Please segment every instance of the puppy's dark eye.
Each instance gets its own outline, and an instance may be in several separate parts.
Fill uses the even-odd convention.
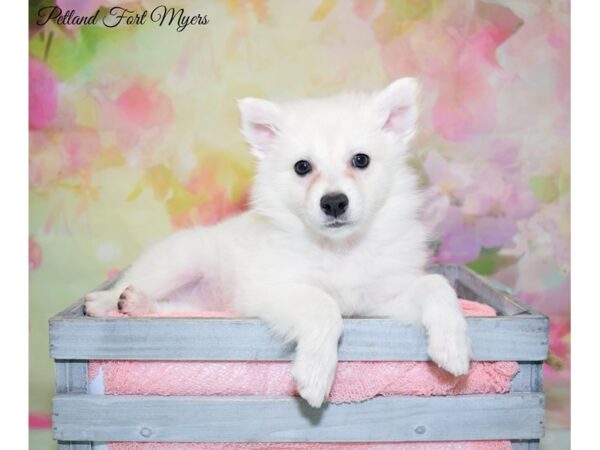
[[[297,162],[296,162],[294,166],[294,169],[296,173],[300,176],[304,176],[313,170],[312,169],[311,163],[305,160],[301,160]]]
[[[368,167],[370,160],[369,156],[365,154],[360,153],[355,155],[354,155],[351,162],[353,167],[360,169],[364,169]]]

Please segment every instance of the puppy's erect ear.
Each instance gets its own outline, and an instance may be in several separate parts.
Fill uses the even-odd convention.
[[[402,78],[393,82],[384,89],[375,95],[374,99],[376,111],[381,121],[382,128],[397,134],[406,143],[415,135],[419,110],[418,99],[420,91],[420,84],[416,78]]]
[[[245,98],[237,101],[241,115],[242,133],[251,148],[251,152],[259,159],[263,158],[265,153],[269,148],[279,131],[279,126],[281,119],[281,110],[279,106],[269,101],[255,98]]]

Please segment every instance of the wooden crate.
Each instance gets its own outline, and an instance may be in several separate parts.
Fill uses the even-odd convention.
[[[50,353],[56,364],[57,390],[53,400],[53,433],[61,450],[90,449],[95,441],[189,442],[358,442],[468,440],[511,440],[513,449],[537,449],[544,432],[544,398],[542,390],[542,366],[548,351],[548,318],[532,310],[505,291],[461,266],[436,266],[430,270],[442,274],[451,281],[460,297],[488,304],[498,311],[498,317],[467,317],[473,349],[473,359],[487,361],[518,361],[520,370],[513,380],[510,393],[429,397],[379,397],[356,404],[329,404],[315,410],[298,398],[248,396],[244,397],[130,396],[88,395],[88,360],[291,360],[294,350],[284,346],[259,319],[213,318],[95,318],[84,316],[82,299],[50,319]],[[353,318],[344,320],[344,332],[339,349],[339,361],[427,361],[426,336],[422,327],[402,324],[390,319]]]

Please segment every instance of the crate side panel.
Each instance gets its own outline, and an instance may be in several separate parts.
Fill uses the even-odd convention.
[[[319,409],[312,408],[299,398],[215,397],[100,396],[66,395],[54,397],[54,408],[57,413],[56,434],[60,439],[97,441],[114,440],[124,441],[189,442],[362,442],[517,439],[536,439],[543,435],[544,403],[543,394],[507,394],[446,397],[379,397],[362,403],[335,405],[331,404]]]
[[[93,450],[92,442],[73,441],[58,441],[58,450]]]
[[[60,359],[205,360],[290,360],[293,356],[293,347],[283,345],[281,340],[272,334],[265,323],[256,319],[105,319],[82,318],[51,322],[50,332],[51,357]],[[424,361],[428,359],[426,337],[423,327],[403,324],[390,319],[346,319],[338,353],[339,359],[347,361],[408,360]],[[508,360],[527,361],[545,360],[547,353],[547,322],[545,318],[522,317],[468,318],[474,360]]]
[[[522,314],[538,314],[528,306],[509,293],[500,289],[490,281],[480,276],[470,269],[463,266],[457,266],[454,270],[455,281],[454,286],[458,296],[469,300],[473,300],[490,305],[501,315],[512,316]]]
[[[542,380],[543,374],[543,362],[519,362],[519,372],[516,374],[511,383],[511,392],[542,392],[543,388]]]
[[[88,361],[60,360],[55,361],[56,389],[57,394],[87,394],[88,384]],[[92,450],[92,442],[80,440],[75,441],[59,440],[58,445],[58,450]],[[56,431],[57,421],[57,412],[53,407],[52,411],[53,431],[54,438],[57,439]]]
[[[539,450],[540,446],[540,441],[541,440],[538,439],[534,440],[526,440],[512,441],[511,444],[512,450]]]
[[[57,393],[87,393],[88,373],[88,366],[87,361],[69,360],[55,360],[56,390]]]

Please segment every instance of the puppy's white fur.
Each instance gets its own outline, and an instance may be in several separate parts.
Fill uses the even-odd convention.
[[[351,94],[279,104],[251,98],[239,101],[243,133],[258,161],[250,211],[211,227],[182,230],[148,249],[109,291],[93,292],[86,296],[87,314],[100,317],[117,308],[126,313],[230,307],[246,316],[257,316],[267,321],[278,334],[297,344],[293,372],[299,393],[313,406],[320,407],[330,390],[337,361],[337,344],[342,332],[342,315],[384,316],[424,324],[429,338],[428,353],[434,362],[456,376],[468,372],[470,348],[466,322],[458,306],[456,294],[443,277],[425,273],[427,232],[417,216],[421,203],[415,176],[406,164],[407,150],[415,130],[418,113],[418,82],[404,77],[376,94]],[[325,194],[342,192],[348,197],[348,208],[338,219],[325,214],[319,203]],[[371,158],[367,168],[359,169],[350,164],[354,154],[366,154]],[[294,171],[296,161],[309,161],[313,171],[301,177]]]

